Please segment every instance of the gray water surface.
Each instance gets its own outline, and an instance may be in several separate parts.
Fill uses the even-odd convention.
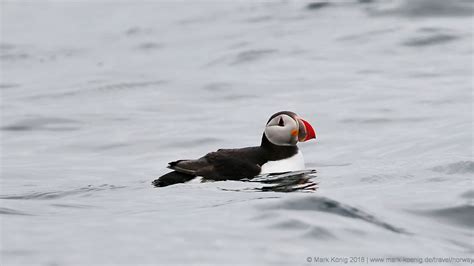
[[[325,256],[410,257],[470,257],[473,253],[473,184],[474,162],[472,158],[473,1],[410,0],[392,1],[349,1],[312,2],[296,1],[240,1],[70,2],[1,2],[1,126],[1,187],[0,191],[1,265],[171,265],[178,264],[309,265],[307,257]],[[238,192],[249,184],[234,181],[205,183],[193,182],[162,188],[153,188],[150,181],[167,172],[167,162],[184,158],[194,158],[218,149],[258,145],[267,117],[280,110],[292,110],[312,123],[317,132],[317,140],[300,144],[308,168],[317,169],[318,190],[312,193]]]

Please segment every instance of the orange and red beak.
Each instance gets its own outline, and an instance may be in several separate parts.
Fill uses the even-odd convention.
[[[299,125],[298,140],[301,142],[303,142],[316,138],[316,133],[312,126],[308,122],[303,119],[299,117],[297,117],[296,120],[297,120]]]

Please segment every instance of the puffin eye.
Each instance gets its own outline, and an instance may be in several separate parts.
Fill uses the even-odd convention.
[[[282,117],[281,116],[278,123],[278,127],[279,126],[283,127],[284,126],[284,122]]]

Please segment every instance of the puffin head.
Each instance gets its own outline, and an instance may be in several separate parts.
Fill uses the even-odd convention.
[[[282,146],[295,146],[299,140],[301,142],[307,141],[316,137],[316,133],[311,125],[296,114],[292,112],[288,111],[282,111],[272,115],[268,121],[266,125],[264,133],[268,140],[275,145]]]

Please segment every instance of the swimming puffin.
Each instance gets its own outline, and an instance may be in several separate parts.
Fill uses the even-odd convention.
[[[168,168],[174,170],[153,181],[152,184],[157,187],[161,187],[189,181],[198,176],[202,177],[205,179],[218,181],[227,180],[239,180],[245,178],[251,178],[261,174],[287,172],[291,171],[304,170],[304,160],[302,154],[298,151],[297,143],[307,141],[316,137],[316,133],[311,125],[293,112],[289,111],[281,111],[272,115],[268,121],[265,127],[260,146],[235,149],[220,149],[214,152],[211,152],[198,159],[192,160],[181,160],[170,162]]]

